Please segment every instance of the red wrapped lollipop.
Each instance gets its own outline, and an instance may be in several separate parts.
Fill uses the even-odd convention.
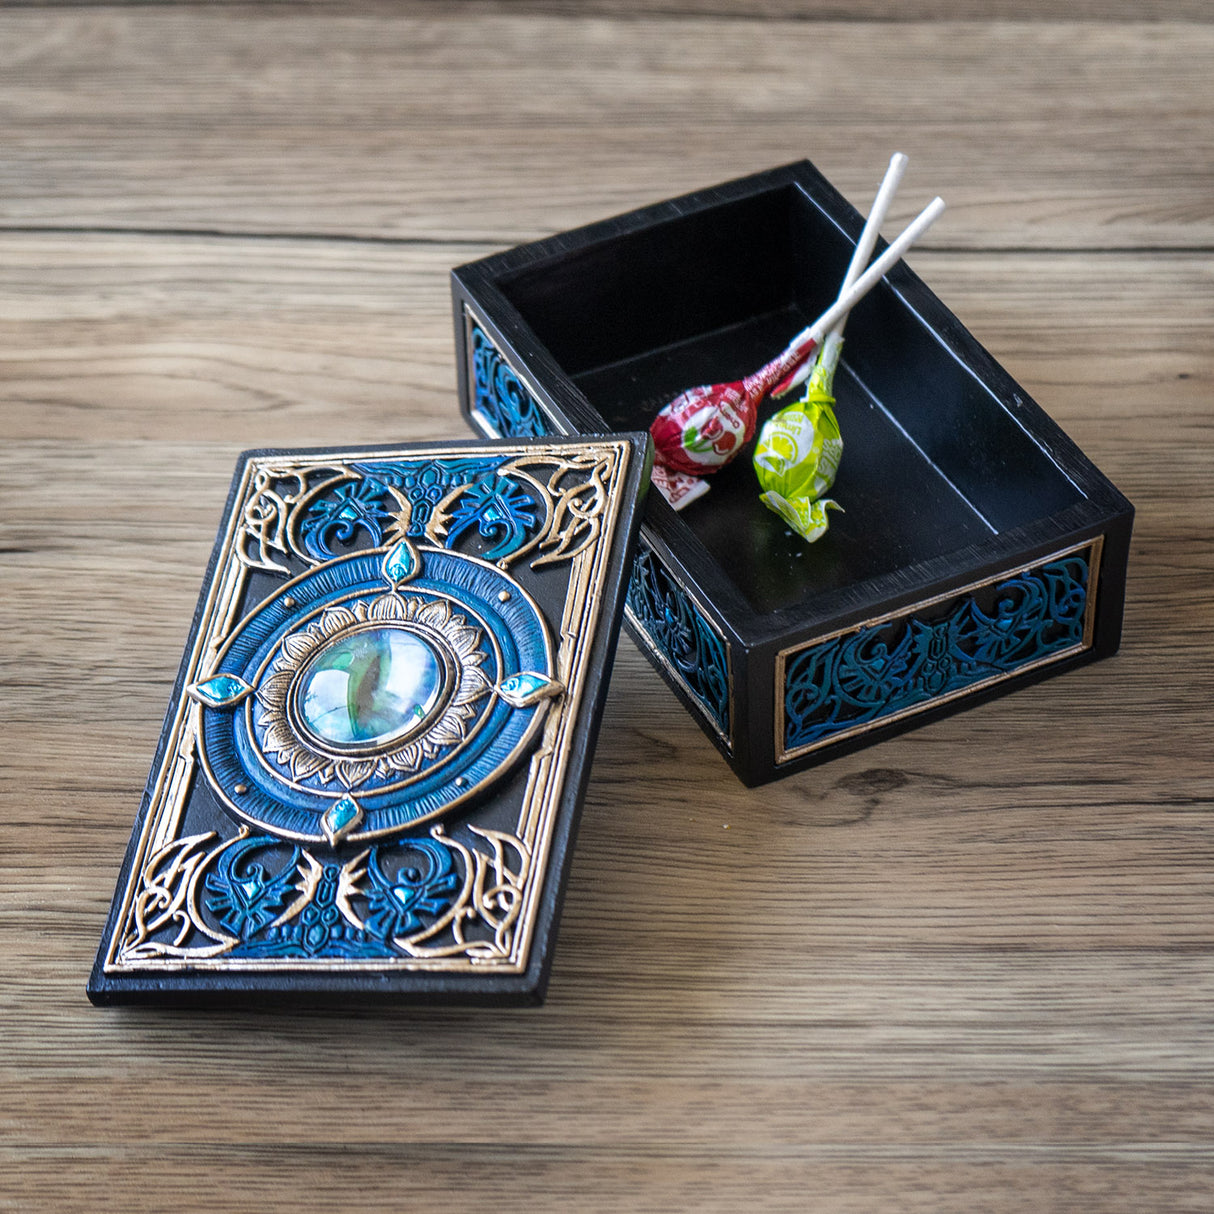
[[[711,473],[731,460],[754,435],[757,418],[757,404],[766,394],[766,390],[759,394],[747,390],[746,381],[735,384],[695,387],[684,392],[661,410],[649,429],[654,440],[657,459],[672,470],[695,476]]]
[[[738,454],[754,435],[759,406],[773,389],[791,382],[796,372],[816,352],[826,334],[874,286],[942,212],[944,203],[937,197],[822,316],[800,333],[779,356],[742,381],[694,387],[683,392],[660,411],[650,428],[657,463],[681,477],[701,477],[717,471]],[[697,493],[683,492],[675,507],[686,504],[704,491]],[[655,476],[655,484],[662,489],[662,478]]]

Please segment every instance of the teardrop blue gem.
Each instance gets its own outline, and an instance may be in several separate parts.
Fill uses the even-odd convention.
[[[210,708],[221,708],[234,706],[250,694],[253,689],[247,682],[237,676],[221,674],[190,686],[187,691],[192,698]]]
[[[362,819],[362,811],[353,798],[348,795],[343,797],[328,810],[322,820],[322,827],[331,844],[337,845]]]
[[[415,548],[406,540],[402,540],[385,555],[382,567],[383,576],[394,587],[414,576],[418,571],[420,563]]]
[[[517,708],[527,707],[544,698],[558,694],[563,688],[560,683],[536,672],[520,672],[503,681],[497,688],[499,695],[510,705]]]

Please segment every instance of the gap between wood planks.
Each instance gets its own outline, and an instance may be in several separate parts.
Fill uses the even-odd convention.
[[[792,0],[662,0],[661,4],[640,0],[449,0],[443,5],[430,0],[367,0],[355,5],[332,0],[162,0],[4,0],[6,9],[182,8],[304,10],[313,15],[386,13],[397,17],[431,16],[440,8],[466,18],[497,15],[607,18],[622,21],[641,19],[684,20],[728,20],[760,22],[899,24],[928,21],[992,21],[1057,22],[1058,0],[897,0]],[[1212,22],[1214,14],[1207,0],[1155,0],[1147,7],[1139,0],[1070,0],[1065,20],[1108,23]]]
[[[357,235],[348,233],[250,230],[194,227],[127,227],[115,225],[0,224],[0,236],[103,236],[160,239],[208,239],[232,241],[262,241],[278,243],[341,244],[407,248],[452,246],[473,248],[511,246],[530,241],[513,235],[491,235],[451,237]],[[1154,245],[1138,244],[1094,246],[988,245],[978,246],[923,244],[920,251],[943,255],[1056,256],[1155,256],[1178,257],[1214,255],[1214,245]]]

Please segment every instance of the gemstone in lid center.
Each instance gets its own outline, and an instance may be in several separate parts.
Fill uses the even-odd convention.
[[[415,731],[435,709],[442,697],[445,683],[445,665],[435,648],[418,634],[398,627],[380,626],[341,636],[324,646],[304,669],[295,693],[299,723],[320,742],[339,749],[381,746]]]

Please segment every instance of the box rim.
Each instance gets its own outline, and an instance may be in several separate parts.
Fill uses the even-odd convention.
[[[754,647],[795,632],[808,635],[829,622],[861,610],[850,605],[858,600],[884,611],[948,589],[964,556],[966,568],[987,568],[1013,561],[1030,549],[1042,551],[1134,512],[1130,503],[1039,404],[1011,376],[917,274],[902,261],[885,276],[884,284],[921,322],[925,330],[974,379],[1082,496],[1059,514],[1032,519],[984,539],[767,612],[757,610],[727,577],[719,580],[708,595],[694,570],[719,568],[717,560],[660,495],[652,495],[643,522],[678,559],[683,572],[702,597],[714,604],[743,644]],[[549,260],[632,232],[746,197],[791,186],[800,189],[823,217],[854,243],[864,219],[809,160],[801,160],[642,207],[458,266],[451,273],[478,314],[492,326],[532,379],[544,379],[544,391],[572,429],[603,424],[598,413],[497,283]]]

